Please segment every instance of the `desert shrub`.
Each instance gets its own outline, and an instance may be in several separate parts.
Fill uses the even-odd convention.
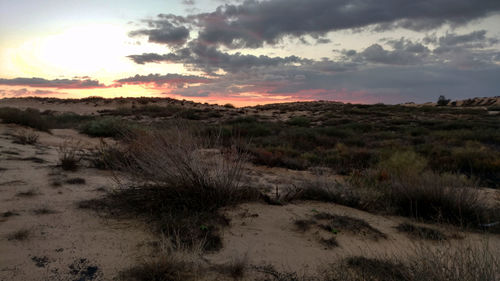
[[[400,223],[396,228],[399,232],[403,232],[409,235],[409,236],[421,239],[434,240],[446,240],[446,236],[441,232],[438,230],[431,228],[419,226],[409,223]]]
[[[330,202],[353,207],[360,207],[361,199],[357,191],[331,179],[324,175],[317,175],[311,179],[303,180],[299,187],[299,191],[293,199],[310,200],[326,202]]]
[[[490,281],[497,280],[498,274],[500,273],[499,260],[488,246],[479,246],[466,245],[453,248],[444,248],[432,249],[423,246],[417,247],[404,259],[396,257],[383,257],[369,258],[361,256],[355,256],[347,258],[339,263],[331,265],[321,272],[318,280],[331,281],[377,281],[381,280],[394,281],[418,281],[425,280],[448,281],[460,280],[469,281]]]
[[[412,151],[399,151],[394,153],[387,159],[379,162],[378,166],[381,171],[386,173],[392,177],[400,177],[408,175],[414,175],[419,174],[427,167],[427,162],[425,158]]]
[[[425,159],[413,152],[396,152],[386,160],[381,161],[377,168],[353,174],[348,181],[351,186],[357,190],[364,190],[361,201],[365,202],[362,206],[369,210],[387,212],[405,216],[417,218],[429,221],[449,223],[465,227],[480,229],[482,225],[494,222],[499,219],[497,209],[489,204],[487,200],[478,190],[476,182],[460,175],[434,172],[425,169],[426,163]],[[494,232],[498,230],[489,229]]]
[[[113,145],[101,140],[100,144],[91,150],[89,159],[92,166],[98,169],[112,169],[110,170],[118,169],[122,166],[124,166],[120,163],[127,163],[128,159],[128,155],[127,151],[123,148],[121,144],[117,143]]]
[[[48,132],[50,128],[50,124],[43,115],[42,116],[39,110],[30,108],[25,109],[24,111],[16,108],[11,108],[5,107],[0,109],[0,117],[3,123],[12,123],[29,127],[42,131]]]
[[[250,148],[249,151],[252,157],[252,162],[256,164],[265,165],[271,167],[283,167],[291,169],[300,170],[307,168],[307,164],[306,161],[295,156],[297,152],[292,150],[278,147],[276,148]]]
[[[227,108],[235,108],[235,106],[234,105],[230,103],[228,103],[224,104],[224,107]]]
[[[123,136],[127,134],[132,128],[130,124],[126,121],[119,118],[108,117],[104,117],[99,119],[93,120],[84,124],[80,129],[80,133],[81,132],[90,136],[95,137],[111,137],[118,138]]]
[[[7,235],[7,240],[12,241],[10,240],[23,241],[30,239],[31,231],[27,229],[22,229],[11,233]]]
[[[260,122],[254,117],[240,117],[227,121],[226,123],[230,128],[232,134],[245,137],[261,137],[270,135],[276,131],[276,125],[272,123],[266,122]]]
[[[15,143],[22,144],[28,144],[32,145],[37,143],[39,138],[39,134],[31,130],[21,130],[14,134],[13,133],[14,141]]]
[[[81,115],[73,113],[63,113],[59,114],[53,113],[47,113],[45,115],[49,123],[51,128],[69,128],[76,129],[83,123],[88,122],[95,119],[96,117],[88,115]]]
[[[499,185],[500,177],[500,153],[497,152],[477,142],[467,142],[465,146],[454,148],[451,152],[450,158],[451,162],[450,165],[452,169],[460,173],[475,177],[482,180],[480,181],[485,184],[492,187],[496,187]],[[435,163],[437,166],[439,163]]]
[[[352,217],[341,215],[334,215],[327,213],[318,213],[313,216],[319,220],[325,220],[329,223],[320,225],[323,229],[327,231],[335,234],[339,232],[349,232],[355,235],[362,235],[370,237],[372,239],[377,240],[382,238],[384,239],[388,237],[385,234],[374,228],[364,220]]]
[[[293,126],[307,127],[310,125],[311,121],[309,118],[302,116],[291,117],[287,122],[287,124]]]
[[[141,263],[123,271],[119,275],[118,280],[129,281],[180,281],[199,280],[198,276],[203,268],[202,267],[197,259],[201,253],[199,248],[192,248],[188,249],[184,248],[179,244],[172,244],[171,240],[163,239],[159,241],[159,246],[156,250],[156,256],[142,262]]]
[[[433,221],[439,221],[477,228],[479,224],[489,223],[492,215],[488,209],[484,198],[481,197],[474,183],[460,176],[449,174],[440,175],[432,172],[426,172],[421,174],[401,176],[391,181],[390,186],[390,195],[392,203],[398,214],[405,216],[420,218]]]
[[[82,178],[76,177],[78,178],[71,178],[65,181],[66,183],[71,184],[85,184],[86,182],[87,181],[83,178]]]
[[[58,148],[59,160],[59,165],[63,170],[72,171],[77,170],[80,163],[85,153],[84,152],[81,145],[78,141],[74,141],[69,139],[63,142]]]
[[[330,167],[336,170],[340,174],[346,175],[351,173],[357,170],[363,170],[368,168],[375,163],[377,158],[376,153],[374,150],[352,146],[348,146],[342,143],[337,143],[334,149],[329,151],[326,156],[326,164]]]
[[[205,250],[218,250],[221,246],[221,240],[218,234],[219,226],[228,224],[225,218],[216,211],[221,207],[259,198],[259,193],[254,189],[243,185],[240,179],[243,172],[243,164],[246,157],[236,149],[221,148],[217,139],[205,139],[185,128],[172,128],[131,136],[126,142],[128,157],[112,165],[125,172],[133,178],[132,188],[126,188],[105,198],[103,202],[85,202],[81,207],[107,209],[111,212],[139,215],[147,219],[158,231],[171,237],[179,236],[184,244],[189,244],[203,239]]]
[[[409,268],[409,280],[439,280],[450,281],[454,280],[473,281],[490,281],[497,280],[500,273],[500,261],[487,244],[479,245],[466,245],[457,246],[453,248],[450,247],[438,249],[430,249],[426,247],[417,248],[414,253],[409,259],[407,267]]]

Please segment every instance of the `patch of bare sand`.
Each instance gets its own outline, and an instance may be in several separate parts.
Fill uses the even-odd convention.
[[[359,255],[367,257],[395,257],[404,258],[423,245],[431,247],[439,247],[471,243],[482,243],[487,240],[490,247],[500,255],[500,237],[496,235],[488,235],[473,233],[462,233],[453,227],[432,225],[428,226],[439,230],[449,237],[463,236],[463,239],[451,238],[444,243],[439,242],[416,240],[411,238],[395,229],[400,223],[410,221],[404,218],[376,215],[336,204],[313,202],[301,202],[282,206],[274,206],[257,203],[243,204],[234,208],[226,209],[224,212],[231,221],[231,226],[224,232],[223,239],[224,248],[219,252],[206,256],[210,261],[216,264],[222,264],[230,262],[236,258],[246,256],[250,264],[257,265],[271,265],[280,270],[304,273],[313,273],[322,266],[348,256]],[[322,212],[334,215],[347,216],[365,221],[372,227],[386,235],[386,238],[373,239],[361,231],[357,233],[340,228],[336,234],[329,232],[321,227],[321,222],[311,225],[310,229],[303,231],[299,230],[294,222],[298,220],[314,220],[315,215]],[[321,242],[334,237],[340,246],[330,247]]]
[[[149,255],[151,242],[156,239],[139,222],[123,220],[117,221],[99,217],[96,213],[78,209],[77,203],[82,200],[91,199],[101,196],[107,190],[111,190],[115,185],[111,180],[107,172],[94,169],[82,168],[75,172],[68,172],[56,167],[58,157],[57,146],[68,138],[78,139],[87,145],[95,144],[95,139],[89,139],[70,130],[55,130],[53,135],[40,132],[40,145],[26,145],[14,144],[8,133],[16,129],[15,126],[0,125],[0,201],[0,280],[111,280],[121,270],[135,264],[139,260]],[[65,181],[79,177],[85,181],[79,184],[70,184]],[[17,232],[24,232],[25,236],[13,236]]]

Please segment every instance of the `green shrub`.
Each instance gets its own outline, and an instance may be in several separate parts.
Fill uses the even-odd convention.
[[[291,117],[287,122],[287,124],[293,126],[307,127],[310,125],[311,121],[309,118],[302,116]]]
[[[133,128],[128,122],[123,120],[119,118],[109,117],[104,117],[94,120],[90,121],[86,123],[80,127],[80,132],[88,135],[94,137],[111,137],[118,138],[123,136],[127,134]]]
[[[42,131],[49,132],[50,127],[50,123],[46,119],[40,112],[40,111],[36,109],[30,108],[25,109],[24,111],[16,108],[11,108],[5,107],[0,109],[0,117],[3,123],[12,123],[29,127]]]
[[[427,162],[425,158],[412,151],[400,151],[394,153],[391,157],[386,160],[380,161],[378,165],[379,169],[386,173],[390,176],[397,177],[401,177],[417,175],[421,173],[426,168]]]

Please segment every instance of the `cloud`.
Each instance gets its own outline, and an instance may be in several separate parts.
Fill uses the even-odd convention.
[[[497,81],[500,76],[500,66],[481,69],[458,69],[449,65],[432,64],[423,66],[419,65],[398,66],[382,65],[355,68],[348,71],[336,72],[324,72],[311,65],[278,67],[272,67],[249,73],[235,73],[220,77],[212,83],[183,88],[174,89],[169,93],[180,96],[193,97],[244,98],[250,96],[255,96],[272,100],[278,97],[288,100],[338,100],[346,102],[371,102],[400,103],[410,101],[420,102],[435,101],[440,94],[453,99],[458,99],[470,97],[472,92],[474,96],[496,96],[500,90]]]
[[[433,51],[436,53],[442,53],[466,49],[475,49],[488,47],[498,43],[500,41],[496,38],[486,37],[487,30],[478,30],[465,34],[448,33],[444,36],[439,37],[433,36],[426,36],[422,41],[436,45],[438,47]]]
[[[403,28],[421,31],[428,30],[447,24],[454,26],[466,24],[471,21],[500,11],[500,0],[423,0],[419,1],[407,0],[396,1],[392,0],[361,0],[357,1],[341,0],[271,0],[267,1],[247,0],[239,4],[227,4],[217,7],[215,11],[210,13],[200,13],[186,17],[168,16],[162,15],[156,20],[148,20],[149,29],[134,31],[132,35],[148,35],[151,42],[170,44],[180,44],[188,39],[188,27],[196,26],[199,30],[198,41],[208,44],[223,45],[232,48],[257,48],[262,47],[264,43],[271,44],[276,44],[285,36],[299,37],[310,34],[313,38],[318,38],[330,31],[361,28],[374,26],[373,30],[378,31],[396,28]]]
[[[395,50],[390,51],[384,49],[381,45],[377,44],[373,44],[367,48],[357,55],[357,60],[363,60],[367,62],[384,64],[391,65],[409,65],[422,63],[424,58],[426,57],[429,52],[429,49],[422,45],[414,44],[403,46],[396,45]]]
[[[172,53],[161,55],[153,53],[147,53],[140,55],[132,55],[128,57],[138,64],[166,62],[173,63],[181,63],[194,69],[204,71],[211,74],[221,69],[227,72],[233,72],[244,71],[254,67],[263,67],[293,64],[307,63],[311,60],[302,59],[296,56],[281,57],[277,57],[246,55],[240,53],[230,54],[220,51],[213,46],[209,46],[195,42],[191,42],[188,47],[180,49]]]
[[[161,87],[165,85],[172,86],[177,88],[181,88],[188,84],[202,84],[211,83],[212,79],[207,78],[199,76],[191,75],[169,74],[165,75],[155,74],[150,74],[146,76],[142,75],[134,75],[136,76],[121,79],[114,81],[118,84],[140,85],[144,85],[153,84],[156,88]]]
[[[0,78],[0,85],[17,86],[22,86],[42,88],[70,89],[85,89],[102,88],[107,87],[96,80],[86,79],[59,79],[49,80],[42,78],[20,78],[6,79]]]
[[[143,20],[149,27],[145,29],[140,29],[129,32],[129,37],[147,36],[149,41],[150,42],[164,44],[174,47],[177,46],[181,46],[185,44],[189,38],[190,30],[184,25],[188,22],[182,17],[170,14],[159,14],[157,20]]]
[[[4,90],[4,89],[0,90],[0,96],[5,97],[18,97],[37,96],[54,96],[65,95],[68,93],[52,91],[40,90],[39,89],[32,91],[25,88],[21,88],[21,89],[8,90]]]

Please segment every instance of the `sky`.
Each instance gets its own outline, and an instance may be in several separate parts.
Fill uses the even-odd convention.
[[[422,103],[436,100],[441,95],[453,100],[477,97],[500,96],[500,1],[496,0],[166,0],[79,0],[0,0],[0,98],[34,96],[69,98],[81,98],[90,96],[117,97],[156,96],[240,106],[293,101],[328,100],[356,103],[381,103],[392,104],[408,102]]]

